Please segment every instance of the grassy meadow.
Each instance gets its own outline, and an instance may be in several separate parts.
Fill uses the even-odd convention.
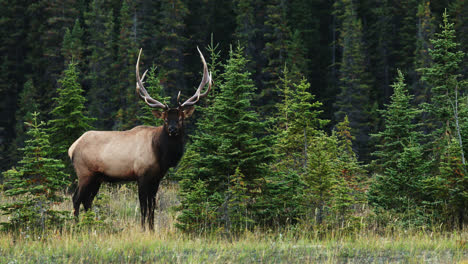
[[[178,203],[176,185],[163,185],[158,195],[158,208],[155,213],[155,232],[143,231],[139,224],[139,209],[135,185],[110,186],[104,185],[95,201],[94,210],[97,222],[93,224],[77,224],[71,219],[65,229],[48,231],[46,233],[34,234],[23,230],[18,233],[0,233],[0,263],[254,263],[420,263],[468,263],[468,231],[439,232],[432,230],[398,230],[394,229],[386,231],[363,230],[350,234],[331,232],[324,234],[302,225],[279,231],[253,230],[235,237],[221,230],[204,236],[184,234],[174,227],[176,214],[171,208]],[[72,211],[71,198],[58,206]],[[0,221],[7,221],[6,216],[1,216]],[[0,197],[0,204],[5,201],[5,197]]]

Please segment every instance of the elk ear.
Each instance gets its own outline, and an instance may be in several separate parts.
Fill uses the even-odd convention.
[[[191,107],[183,110],[184,118],[188,118],[189,117],[194,113],[195,107]]]
[[[152,114],[157,118],[159,119],[163,119],[164,121],[165,117],[165,111],[152,110]]]

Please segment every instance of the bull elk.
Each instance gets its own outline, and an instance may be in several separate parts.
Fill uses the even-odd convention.
[[[152,98],[144,87],[143,83],[147,70],[140,79],[139,64],[141,49],[136,64],[136,89],[139,96],[147,105],[153,108],[152,112],[155,117],[164,120],[164,125],[159,127],[139,126],[127,131],[87,131],[70,146],[68,154],[73,164],[78,180],[78,186],[73,196],[74,216],[79,216],[80,204],[84,206],[85,210],[89,210],[102,182],[137,181],[141,215],[141,224],[144,230],[146,220],[150,229],[154,229],[154,216],[155,198],[161,180],[169,168],[176,166],[183,154],[184,146],[184,119],[188,118],[194,111],[194,105],[202,98],[206,96],[211,89],[212,81],[205,59],[197,46],[203,65],[203,78],[195,94],[183,103],[179,103],[180,91],[177,98],[178,107],[173,108]],[[202,89],[208,84],[206,91],[202,93]]]

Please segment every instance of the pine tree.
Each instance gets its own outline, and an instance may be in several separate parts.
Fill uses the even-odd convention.
[[[278,141],[277,144],[277,153],[288,153],[289,157],[285,161],[291,166],[290,162],[293,162],[295,168],[305,167],[307,152],[307,147],[310,142],[310,138],[314,136],[318,131],[326,125],[329,121],[319,118],[323,111],[318,109],[322,106],[321,102],[315,101],[315,96],[309,93],[310,85],[304,77],[298,84],[293,84],[292,75],[286,68],[284,71],[284,77],[281,78],[281,88],[283,96],[283,101],[278,104],[278,115],[276,127],[278,128],[276,137]]]
[[[377,149],[372,155],[376,157],[374,164],[377,166],[376,169],[381,172],[386,168],[395,168],[399,159],[399,155],[403,153],[403,149],[409,144],[414,141],[418,141],[422,135],[417,131],[419,125],[415,123],[415,120],[422,111],[418,110],[411,106],[413,98],[413,96],[409,94],[402,71],[398,71],[398,76],[396,81],[392,86],[394,93],[391,97],[391,102],[387,105],[385,110],[379,110],[382,116],[384,130],[370,136],[377,142],[376,149]]]
[[[77,2],[76,0],[67,0],[63,1],[43,1],[46,3],[44,10],[46,13],[47,18],[45,21],[45,34],[42,35],[41,40],[44,44],[44,55],[47,59],[46,72],[47,78],[50,78],[54,80],[54,84],[61,72],[63,65],[63,60],[61,52],[61,46],[66,30],[72,27],[78,17]]]
[[[236,168],[235,173],[229,177],[229,181],[228,188],[226,192],[226,208],[227,206],[226,222],[227,230],[237,233],[249,229],[254,222],[250,215],[248,206],[253,202],[248,198],[250,198],[244,177],[245,177],[242,173],[239,168]]]
[[[62,48],[62,55],[64,58],[64,65],[68,65],[72,61],[80,62],[84,60],[83,55],[84,50],[83,41],[84,31],[80,24],[79,20],[77,18],[71,31],[67,28],[63,39]]]
[[[468,177],[466,167],[460,155],[461,149],[458,141],[454,138],[448,138],[447,146],[441,156],[438,174],[426,179],[424,186],[428,199],[426,203],[431,210],[433,216],[437,222],[445,222],[451,227],[455,227],[462,228],[468,219],[466,215],[468,204]]]
[[[369,143],[369,134],[372,130],[372,125],[370,112],[371,108],[370,99],[371,94],[370,77],[367,70],[363,42],[362,24],[356,13],[356,8],[351,0],[343,0],[336,4],[337,10],[341,12],[340,43],[343,51],[340,69],[340,87],[341,91],[337,97],[335,104],[336,111],[335,116],[336,120],[343,120],[346,114],[349,119],[352,132],[356,137],[355,143],[357,151],[361,160],[367,160],[370,148]]]
[[[378,94],[377,98],[380,104],[387,103],[392,93],[391,88],[391,75],[395,70],[396,56],[393,56],[394,46],[397,42],[395,34],[392,33],[395,27],[395,20],[397,20],[394,16],[395,4],[390,0],[382,0],[380,1],[372,1],[373,6],[369,7],[369,21],[368,23],[369,27],[364,33],[368,43],[369,57],[372,66],[370,69],[376,80],[375,84],[377,85],[376,90]]]
[[[414,15],[417,13],[419,0],[402,0],[394,4],[394,24],[397,28],[395,46],[392,55],[397,57],[395,66],[404,72],[413,75],[411,73],[414,60],[416,38],[417,36],[417,17]]]
[[[418,142],[413,141],[405,145],[396,162],[391,167],[387,167],[383,173],[376,175],[371,184],[367,194],[369,203],[375,207],[377,212],[380,208],[395,214],[403,220],[403,224],[411,224],[422,225],[428,223],[432,219],[427,219],[425,207],[427,190],[425,190],[426,182],[429,175],[429,163],[421,158],[423,155],[423,149]]]
[[[266,58],[266,64],[263,68],[262,72],[264,85],[259,99],[262,113],[269,113],[275,108],[275,104],[278,102],[279,94],[277,87],[280,81],[281,72],[287,59],[287,47],[291,33],[286,19],[287,15],[287,3],[283,0],[275,0],[266,5],[265,31],[264,35],[265,45],[262,51],[262,55]]]
[[[64,166],[59,160],[53,159],[49,156],[50,145],[48,140],[48,136],[45,132],[43,127],[46,123],[38,121],[38,114],[36,111],[32,116],[32,121],[25,124],[31,127],[27,133],[28,138],[23,149],[23,158],[18,164],[18,168],[13,168],[5,172],[6,185],[12,187],[5,191],[5,195],[16,198],[10,203],[0,206],[0,209],[4,215],[9,215],[10,219],[9,223],[0,223],[7,228],[28,228],[32,230],[51,228],[55,228],[62,223],[68,213],[63,211],[57,210],[51,206],[55,203],[63,201],[63,197],[61,193],[68,184],[68,175],[62,172]]]
[[[194,182],[192,181],[190,190],[185,189],[185,191],[180,193],[183,202],[178,209],[181,213],[177,219],[176,227],[186,232],[192,232],[203,233],[211,231],[220,226],[220,215],[219,208],[223,201],[218,192],[210,195],[207,189],[207,184],[202,180],[199,179]]]
[[[432,63],[432,59],[429,55],[429,50],[433,48],[429,40],[433,38],[435,30],[434,18],[432,15],[430,7],[430,2],[424,2],[419,5],[417,14],[418,20],[418,30],[417,41],[416,45],[414,66],[417,72],[417,85],[415,85],[414,91],[416,102],[422,103],[428,100],[430,93],[427,83],[421,80],[421,73],[418,69],[429,67]]]
[[[68,66],[68,68],[64,71],[64,75],[59,81],[60,87],[58,90],[58,97],[54,97],[55,107],[50,113],[53,119],[49,120],[49,132],[52,136],[51,141],[51,145],[52,149],[50,153],[53,157],[63,160],[63,161],[68,160],[67,151],[71,144],[76,140],[86,131],[92,129],[91,123],[95,120],[93,118],[89,118],[86,114],[85,104],[86,100],[84,96],[82,95],[83,91],[78,81],[79,77],[76,63],[72,62]]]
[[[430,39],[434,49],[428,50],[433,62],[431,66],[420,70],[423,72],[422,80],[428,83],[431,88],[431,98],[430,102],[423,104],[423,109],[428,115],[427,121],[431,126],[430,131],[432,143],[431,143],[433,151],[443,150],[445,143],[444,135],[456,133],[457,129],[456,124],[456,118],[454,115],[460,90],[460,86],[463,82],[463,78],[460,74],[462,69],[461,64],[463,60],[464,53],[458,49],[459,45],[455,40],[455,32],[453,29],[453,23],[449,22],[446,11],[443,16],[443,23],[441,26],[442,32],[435,34],[436,39]],[[437,152],[433,154],[437,157]]]
[[[2,116],[0,119],[0,127],[2,142],[0,145],[0,171],[3,171],[11,167],[14,163],[14,159],[11,158],[10,150],[15,150],[9,146],[14,146],[15,131],[17,104],[19,93],[25,82],[29,79],[25,74],[29,66],[25,61],[25,56],[24,52],[29,43],[26,40],[28,25],[28,20],[24,16],[28,7],[23,2],[17,1],[2,0],[0,3],[0,67],[0,112]],[[0,173],[0,182],[3,176]]]
[[[411,106],[413,98],[408,92],[402,72],[398,70],[398,76],[396,81],[392,86],[395,92],[391,97],[391,102],[387,106],[385,110],[381,110],[384,124],[384,130],[371,136],[378,141],[377,151],[372,154],[378,158],[375,161],[377,174],[371,184],[370,189],[367,195],[370,204],[376,207],[376,210],[389,210],[398,214],[407,221],[419,221],[419,224],[424,224],[426,220],[420,217],[424,214],[422,201],[424,200],[423,182],[428,175],[429,171],[428,162],[423,159],[423,150],[419,143],[421,139],[421,134],[418,130],[419,126],[415,121],[421,111]]]
[[[331,191],[339,176],[338,164],[336,162],[337,155],[338,151],[337,146],[336,137],[330,137],[323,133],[319,133],[314,136],[308,146],[309,150],[307,154],[307,161],[305,173],[302,176],[302,180],[305,184],[304,192],[303,205],[308,216],[311,217],[313,213],[315,219],[315,223],[320,224],[323,222],[327,209],[330,205]]]
[[[94,0],[89,3],[88,12],[85,13],[85,22],[89,36],[87,43],[88,63],[88,71],[85,77],[89,85],[89,91],[87,96],[90,103],[89,108],[91,116],[98,118],[94,125],[99,129],[112,129],[115,123],[114,117],[119,107],[115,104],[117,96],[112,88],[115,84],[115,76],[113,68],[115,43],[114,30],[114,20],[113,11],[107,7],[104,0]]]
[[[351,223],[353,210],[352,210],[355,205],[364,204],[365,201],[363,183],[366,172],[359,162],[355,153],[352,148],[352,142],[355,137],[351,134],[351,130],[347,116],[345,116],[344,120],[338,123],[335,131],[333,131],[332,137],[336,138],[337,146],[337,160],[335,161],[338,171],[338,176],[335,180],[335,183],[331,190],[332,195],[330,203],[330,209],[332,218],[331,223],[335,222],[340,228],[344,227],[346,222]]]
[[[171,98],[163,96],[163,88],[157,75],[156,71],[156,67],[152,66],[149,70],[145,78],[145,87],[150,95],[155,99],[161,102],[166,102]],[[154,110],[145,103],[144,101],[140,100],[138,104],[138,121],[144,125],[151,126],[158,126],[163,124],[163,120],[159,119],[155,119],[155,118],[151,111]]]
[[[24,84],[23,89],[19,95],[18,105],[19,107],[16,113],[16,117],[17,123],[15,127],[15,132],[16,136],[9,151],[10,153],[10,160],[15,163],[19,161],[20,157],[19,149],[25,146],[24,145],[26,134],[24,123],[33,119],[31,114],[39,110],[39,106],[37,102],[37,92],[31,79]]]
[[[255,88],[249,72],[245,70],[247,61],[242,55],[243,49],[239,47],[230,51],[230,58],[225,67],[225,72],[220,76],[223,80],[212,107],[204,110],[205,116],[198,123],[198,130],[192,138],[192,142],[182,160],[178,172],[181,178],[181,193],[189,193],[193,190],[192,182],[198,179],[202,180],[206,183],[207,195],[211,196],[217,193],[226,199],[226,194],[229,184],[229,177],[236,174],[236,168],[243,174],[248,197],[255,197],[259,179],[265,175],[268,169],[266,165],[271,158],[271,152],[267,144],[268,137],[261,137],[264,130],[264,124],[259,122],[258,115],[251,110],[251,102]],[[182,200],[182,211],[190,206],[189,201]],[[221,217],[226,221],[228,213],[229,208],[225,208]],[[179,220],[183,222],[183,214]],[[222,203],[216,206],[222,207]],[[250,209],[252,205],[248,205]],[[222,225],[226,226],[226,222]]]
[[[114,102],[119,108],[117,116],[117,124],[114,129],[124,130],[133,128],[137,123],[138,116],[137,113],[139,105],[139,99],[135,92],[135,76],[134,72],[136,59],[137,46],[137,26],[135,18],[136,14],[136,9],[134,1],[123,1],[120,11],[120,31],[117,43],[118,48],[117,61],[113,64],[117,72],[118,72],[117,83],[114,88],[113,94],[115,95]]]
[[[235,39],[239,41],[241,45],[245,48],[246,55],[249,60],[257,57],[257,49],[255,41],[256,37],[260,32],[256,26],[255,10],[255,6],[252,1],[244,0],[236,0],[234,6],[234,11],[236,15],[236,22]]]
[[[468,18],[466,14],[468,13],[468,3],[463,0],[456,0],[451,3],[450,7],[451,13],[454,19],[454,28],[457,35],[457,39],[459,43],[468,43]],[[463,65],[463,72],[467,73],[468,69],[468,56],[465,56],[462,64]],[[468,54],[468,49],[467,45],[461,45],[460,47],[462,51],[466,54]]]
[[[186,27],[184,20],[187,16],[189,12],[184,1],[180,0],[165,0],[161,2],[160,20],[161,19],[160,37],[162,45],[161,52],[158,61],[158,66],[160,66],[160,79],[166,94],[172,94],[176,91],[186,87],[185,70],[184,64],[185,58],[184,52],[188,41],[185,34]],[[182,90],[182,94],[190,94],[189,92]]]

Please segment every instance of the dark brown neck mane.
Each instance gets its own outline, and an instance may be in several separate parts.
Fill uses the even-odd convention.
[[[165,128],[161,127],[161,133],[157,133],[154,135],[152,145],[158,159],[159,165],[161,169],[162,175],[165,175],[168,169],[177,165],[183,155],[185,142],[184,141],[184,132],[182,128],[180,132],[177,136],[169,136],[169,135]]]

